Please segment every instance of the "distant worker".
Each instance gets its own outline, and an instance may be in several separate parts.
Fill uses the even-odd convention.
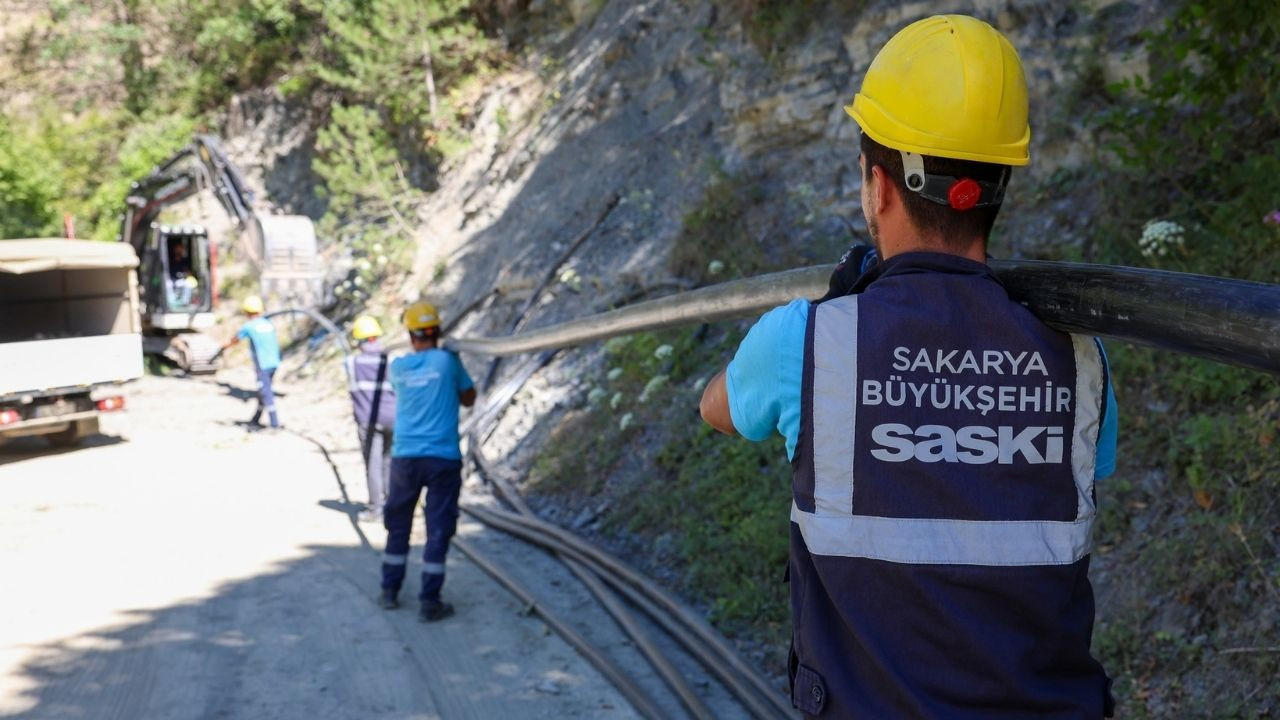
[[[801,299],[766,313],[745,336],[727,369],[707,384],[701,414],[712,427],[757,441],[779,431],[794,465],[789,574],[793,620],[792,703],[807,716],[827,718],[1100,718],[1113,712],[1109,678],[1090,650],[1095,605],[1088,572],[1095,481],[1113,473],[1117,414],[1104,353],[1095,338],[1053,331],[1011,298],[985,261],[987,240],[1006,190],[1011,168],[1029,163],[1027,87],[1019,57],[1009,41],[989,24],[971,17],[954,15],[920,19],[891,38],[872,62],[848,112],[861,127],[862,210],[879,260],[863,250],[846,258],[832,284],[849,283],[820,304]]]
[[[379,342],[383,330],[376,319],[367,315],[356,318],[351,332],[358,345],[357,351],[346,359],[346,368],[354,416],[366,470],[368,489],[368,508],[360,514],[360,520],[368,522],[382,522],[391,468],[391,450],[396,410],[396,396],[388,376],[388,356]]]
[[[193,295],[198,286],[198,282],[192,272],[192,267],[185,242],[175,238],[170,240],[169,248],[170,252],[169,265],[169,290],[175,306],[189,306]]]
[[[187,276],[191,274],[191,263],[187,251],[186,243],[179,239],[174,238],[170,242],[169,274],[175,279]]]
[[[258,406],[248,425],[261,426],[261,417],[264,411],[269,415],[270,428],[280,428],[272,386],[273,376],[281,361],[280,350],[274,327],[271,322],[259,316],[265,311],[262,299],[256,295],[244,298],[241,308],[248,320],[239,330],[236,335],[222,346],[220,353],[244,339],[248,339],[251,347],[251,356],[254,362],[258,384]]]
[[[423,488],[427,489],[424,510],[426,530],[419,619],[430,623],[452,615],[455,608],[441,600],[449,543],[456,530],[461,479],[461,458],[458,426],[459,406],[473,406],[476,396],[472,380],[456,354],[439,348],[440,320],[435,306],[421,301],[408,307],[402,317],[414,351],[391,362],[390,377],[397,398],[389,496],[384,509],[384,524],[388,532],[383,559],[380,604],[384,609],[398,608],[398,594],[405,578],[413,513]]]

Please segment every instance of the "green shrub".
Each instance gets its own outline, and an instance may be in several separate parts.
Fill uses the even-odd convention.
[[[1280,614],[1280,560],[1274,540],[1280,521],[1280,456],[1275,445],[1280,425],[1280,385],[1273,376],[1148,348],[1112,343],[1109,347],[1121,408],[1120,477],[1100,491],[1099,548],[1132,588],[1100,608],[1098,649],[1112,673],[1126,716],[1249,716],[1278,700],[1276,685],[1253,680],[1280,674],[1280,657],[1272,652],[1218,653],[1231,648],[1275,647],[1280,628],[1256,619]],[[1280,6],[1270,2],[1204,3],[1183,1],[1173,8],[1166,25],[1144,36],[1151,74],[1109,88],[1111,105],[1094,119],[1094,128],[1114,162],[1092,180],[1108,188],[1093,240],[1093,260],[1270,282],[1280,282],[1280,225],[1267,220],[1280,204],[1273,181],[1280,169],[1280,34]],[[1164,617],[1178,607],[1189,608],[1176,623]]]

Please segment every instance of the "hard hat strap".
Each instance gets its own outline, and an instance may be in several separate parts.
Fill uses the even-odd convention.
[[[963,211],[971,209],[997,206],[1002,203],[1010,175],[1009,166],[1004,167],[998,182],[925,173],[922,154],[899,151],[903,161],[904,179],[907,189],[917,193],[929,201]]]

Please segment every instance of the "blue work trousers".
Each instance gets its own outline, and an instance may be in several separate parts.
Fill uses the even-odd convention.
[[[268,370],[257,369],[259,387],[258,392],[258,406],[250,422],[254,424],[259,424],[264,410],[268,415],[271,427],[280,427],[272,386],[272,381],[276,369],[272,368]]]
[[[445,576],[445,562],[450,540],[455,533],[459,512],[458,503],[461,486],[461,460],[432,457],[393,457],[391,465],[390,492],[384,508],[384,525],[388,532],[382,566],[382,588],[398,592],[404,581],[414,510],[422,490],[426,489],[424,508],[427,540],[424,551],[424,566],[419,600],[439,600]]]

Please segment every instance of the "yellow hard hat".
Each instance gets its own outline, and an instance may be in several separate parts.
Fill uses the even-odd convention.
[[[242,302],[241,308],[244,313],[249,314],[260,314],[264,312],[264,304],[261,298],[255,295],[252,295],[245,298]]]
[[[375,337],[381,336],[383,332],[381,327],[377,320],[372,316],[364,315],[355,319],[352,329],[352,335],[355,339],[360,341]]]
[[[1023,167],[1029,162],[1028,92],[1022,65],[1016,50],[1000,32],[981,20],[963,15],[941,15],[918,20],[895,34],[877,54],[866,73],[860,91],[846,110],[870,138],[891,149],[923,155]]]
[[[418,302],[411,305],[404,311],[403,320],[406,328],[410,331],[416,331],[440,326],[439,313],[434,305],[426,302]]]

